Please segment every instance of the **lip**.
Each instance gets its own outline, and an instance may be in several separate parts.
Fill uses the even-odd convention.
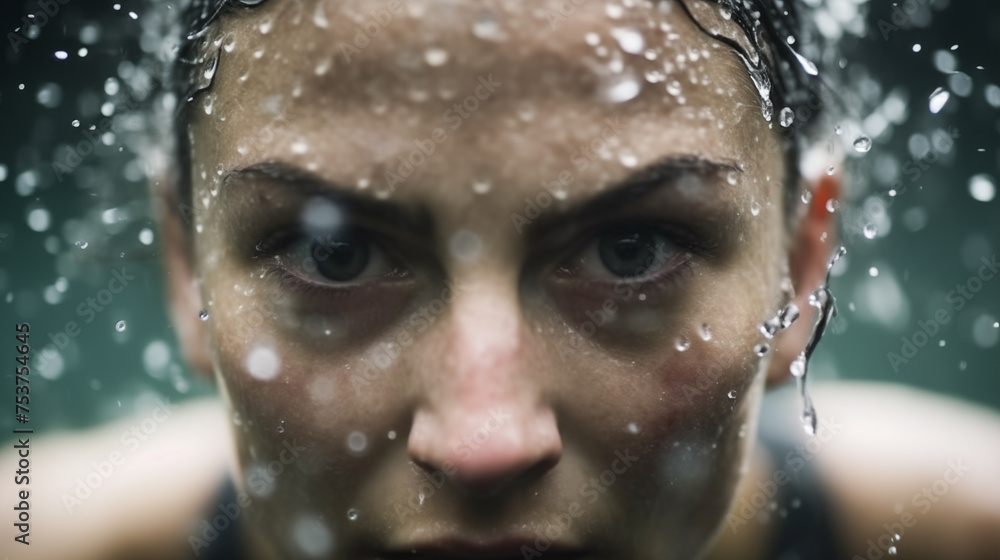
[[[446,538],[400,546],[377,556],[379,559],[444,560],[523,560],[522,547],[528,547],[548,560],[583,560],[588,557],[587,553],[579,548],[556,542],[542,550],[536,546],[535,539],[528,537],[508,537],[486,541],[476,541],[460,538]],[[543,539],[547,545],[549,539]]]

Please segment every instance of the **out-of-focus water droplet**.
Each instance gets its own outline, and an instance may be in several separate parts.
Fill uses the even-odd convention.
[[[34,208],[27,213],[27,223],[30,229],[37,232],[43,232],[49,229],[51,222],[51,214],[46,208]]]
[[[863,233],[864,237],[870,240],[876,238],[878,231],[877,226],[871,223],[865,225],[863,229]]]
[[[869,268],[869,276],[872,277],[876,277],[879,275],[879,271],[877,267],[873,266]]]
[[[783,127],[787,128],[794,123],[794,113],[792,109],[787,106],[780,111],[779,116],[779,124]]]
[[[912,51],[915,53],[920,52],[922,49],[922,45],[919,43],[915,43],[912,47]]]
[[[71,123],[71,124],[74,128],[78,128],[80,125],[80,121],[76,119],[74,119]]]
[[[865,153],[869,152],[872,146],[872,140],[867,136],[861,136],[854,140],[853,146],[857,153]]]
[[[946,346],[946,342],[944,339],[940,339],[942,340],[939,340],[939,347],[943,347]]]
[[[358,510],[354,509],[355,508],[350,508],[347,512],[347,518],[351,521],[356,521],[358,518]]]
[[[828,176],[833,176],[836,171],[836,167],[832,165],[827,168],[826,172]]]
[[[829,199],[826,203],[826,210],[830,213],[836,212],[839,207],[839,203],[834,199]]]
[[[604,85],[603,89],[605,98],[612,103],[621,103],[633,99],[640,93],[641,85],[634,75],[627,73],[616,74],[608,79]]]
[[[118,332],[122,332],[126,330],[127,326],[125,321],[123,320],[119,320],[115,325],[115,330]]]
[[[347,446],[349,451],[355,454],[360,454],[365,452],[367,448],[367,438],[364,433],[357,431],[352,431],[347,438]]]
[[[397,434],[394,430],[390,430],[387,434],[387,438],[390,440],[395,440],[397,436]]]
[[[203,309],[199,313],[199,319],[202,321],[207,321],[209,318],[209,313],[208,311]]]
[[[929,109],[931,113],[936,114],[941,111],[950,98],[950,92],[939,87],[929,96]]]
[[[633,422],[629,422],[627,426],[627,430],[632,434],[638,434],[640,430],[637,424]]]
[[[632,151],[627,148],[623,148],[619,153],[619,160],[622,165],[629,168],[632,168],[636,166],[638,161],[637,157]]]
[[[54,53],[55,58],[59,60],[66,60],[68,57],[68,53],[65,51],[59,50]]]
[[[726,178],[727,182],[731,185],[736,185],[738,181],[738,172],[734,170],[727,172]]]
[[[424,55],[425,62],[430,66],[437,67],[444,65],[449,60],[449,54],[447,50],[437,47],[432,47],[425,50]]]
[[[89,246],[89,242],[85,241],[76,241],[74,245],[78,247],[81,249],[85,249]]]
[[[622,6],[614,3],[610,3],[605,6],[605,12],[608,17],[612,19],[620,19],[622,16],[624,11]]]
[[[666,85],[666,91],[671,95],[676,97],[681,94],[682,90],[680,82],[676,80],[673,80]]]
[[[895,556],[897,554],[897,550],[896,546],[890,546],[887,550],[887,554],[891,556]]]
[[[488,41],[501,42],[507,39],[508,35],[492,12],[486,11],[478,16],[473,25],[473,33],[477,38]]]
[[[279,425],[277,428],[277,433],[282,434],[280,433],[284,433],[284,426]]]
[[[840,125],[836,125],[834,128],[834,130],[835,134],[840,135],[842,134],[843,130],[841,126]]]
[[[620,48],[625,52],[631,54],[640,54],[644,48],[645,45],[643,36],[639,31],[631,27],[619,27],[611,30],[611,35],[618,43]]]
[[[274,351],[266,347],[256,347],[247,355],[245,366],[249,374],[255,378],[261,380],[271,380],[277,375],[280,369],[280,359]]]
[[[730,390],[727,394],[728,398],[733,399],[735,399],[737,395],[737,392],[734,390]]]
[[[967,362],[963,360],[959,362],[958,367],[960,371],[965,371],[967,368]]]
[[[804,189],[801,195],[801,200],[804,204],[808,204],[812,201],[813,197],[813,195],[811,191],[807,189]]]
[[[154,240],[154,235],[152,230],[148,228],[143,228],[139,233],[138,237],[140,242],[144,245],[151,245]]]
[[[996,187],[991,177],[985,174],[978,174],[970,178],[968,185],[968,189],[971,196],[976,200],[982,202],[990,202],[995,198],[996,192]]]
[[[472,184],[472,190],[477,194],[484,194],[488,193],[491,189],[491,181],[488,179],[475,179]]]
[[[768,353],[770,349],[768,344],[764,343],[760,343],[754,347],[754,353],[758,356],[762,357]]]
[[[678,351],[683,352],[690,348],[690,342],[685,336],[681,336],[676,339],[675,343],[675,347]]]
[[[761,212],[761,208],[760,204],[755,201],[751,202],[750,210],[752,215],[754,216],[758,216]]]

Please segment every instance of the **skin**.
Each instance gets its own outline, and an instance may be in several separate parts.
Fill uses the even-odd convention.
[[[83,433],[51,434],[32,441],[32,544],[24,558],[191,558],[192,522],[218,513],[217,489],[229,472],[254,502],[240,514],[253,558],[370,558],[417,548],[424,558],[531,557],[548,530],[562,554],[548,548],[541,557],[768,559],[778,523],[732,527],[726,520],[781,468],[752,444],[764,386],[787,381],[790,361],[804,348],[812,318],[805,298],[822,280],[834,233],[824,203],[836,193],[837,179],[821,173],[810,208],[783,209],[784,163],[751,84],[735,55],[698,31],[682,12],[629,11],[622,21],[609,21],[600,4],[584,3],[553,30],[543,12],[556,4],[511,2],[491,8],[508,36],[499,43],[469,34],[483,6],[458,2],[413,2],[347,63],[340,48],[379,3],[324,2],[326,28],[314,24],[315,3],[273,0],[259,8],[225,16],[208,37],[225,48],[212,87],[192,101],[194,218],[173,195],[177,167],[161,169],[155,181],[173,318],[189,363],[217,380],[224,402],[186,402],[76,510],[63,506],[94,464],[121,450],[120,436],[143,416]],[[999,452],[1000,420],[994,412],[896,386],[840,382],[813,391],[819,414],[843,426],[811,461],[822,477],[843,549],[861,556],[899,514],[897,503],[919,517],[900,543],[900,557],[981,559],[1000,556]],[[320,230],[277,246],[271,235],[330,214],[330,200],[377,203],[376,211],[332,210],[363,225],[385,250],[360,279],[337,283],[316,275],[299,246],[331,233]],[[683,105],[658,81],[627,102],[609,104],[600,85],[616,47],[610,29],[651,20],[646,46],[663,44],[662,22],[676,37],[656,55],[659,62],[702,51],[675,77],[683,86]],[[659,226],[669,244],[649,274],[622,284],[595,253],[595,243],[619,225]],[[660,180],[640,199],[616,208],[605,198],[650,164],[698,161],[698,171]],[[787,276],[804,317],[775,338],[763,359],[754,354],[760,324],[788,302]],[[448,134],[431,156],[388,193],[385,172],[440,126]],[[970,470],[925,512],[905,502],[946,475],[947,461],[963,460]],[[548,205],[526,226],[511,219],[565,170],[571,173],[564,198]],[[501,84],[453,129],[445,114],[491,74]],[[604,156],[577,167],[573,152],[602,135],[609,119],[623,130]],[[622,71],[640,76],[658,63],[620,52]],[[776,413],[800,434],[798,399]],[[262,491],[259,465],[282,464],[273,486]],[[430,67],[419,57],[431,46],[449,52],[446,63]],[[15,472],[19,457],[9,449],[0,458],[0,472]],[[600,35],[605,58],[583,39],[588,32]],[[558,534],[550,527],[568,515],[572,523]],[[10,477],[0,491],[16,495]],[[573,212],[591,201],[595,213]]]
[[[747,453],[746,430],[752,430],[772,355],[757,357],[758,325],[790,301],[780,286],[791,270],[802,309],[829,250],[813,237],[801,242],[785,225],[783,154],[765,147],[778,133],[761,115],[759,98],[735,53],[700,32],[684,12],[637,8],[616,22],[597,4],[584,4],[553,29],[545,15],[515,3],[495,7],[508,37],[498,43],[469,33],[483,8],[473,3],[429,2],[406,7],[348,60],[343,48],[377,3],[272,3],[223,18],[208,37],[224,45],[213,85],[193,100],[191,129],[195,210],[188,266],[173,276],[197,362],[214,373],[233,418],[240,485],[267,506],[250,510],[248,539],[260,558],[325,556],[358,559],[417,549],[427,554],[542,553],[549,547],[595,558],[690,558],[703,553],[729,506]],[[283,245],[272,238],[299,224],[310,207],[357,223],[384,254],[351,281],[332,281],[309,267],[312,231]],[[650,272],[627,282],[606,267],[595,248],[612,227],[651,224],[665,248]],[[623,73],[637,76],[688,55],[665,81],[681,81],[683,103],[661,84],[644,84],[639,95],[625,103],[608,101],[609,60],[622,59]],[[252,474],[280,455],[289,443],[301,453],[264,495],[253,489]],[[562,192],[531,225],[512,218],[565,170]],[[657,61],[621,52],[611,34],[617,26],[638,26]],[[627,204],[609,202],[644,173],[663,167],[674,171]],[[398,163],[427,138],[443,139],[409,176]],[[573,151],[602,136],[613,144],[580,169]],[[793,356],[806,331],[799,328],[778,341]],[[604,58],[583,39],[591,31],[600,35]],[[474,111],[453,108],[471,94],[481,99]],[[821,216],[795,232],[801,236],[826,226]],[[281,365],[261,376],[260,353]],[[573,524],[557,532],[551,525],[569,511]],[[787,357],[779,352],[775,372],[787,371]],[[326,13],[326,26],[313,22],[317,8]],[[471,185],[486,181],[491,189],[480,195]],[[430,493],[427,476],[445,482]],[[210,312],[207,322],[194,320],[200,308]]]

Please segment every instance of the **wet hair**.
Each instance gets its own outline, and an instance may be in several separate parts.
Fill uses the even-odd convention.
[[[762,97],[763,110],[782,135],[786,171],[785,198],[786,216],[793,217],[799,190],[799,160],[804,148],[811,143],[826,111],[828,91],[811,60],[820,60],[822,53],[821,37],[803,16],[804,7],[794,0],[656,0],[661,2],[676,1],[703,32],[734,49],[748,65],[748,71]],[[180,170],[176,185],[178,201],[190,205],[192,195],[192,176],[190,142],[188,136],[188,105],[199,92],[211,87],[211,79],[205,80],[205,66],[219,64],[219,46],[208,44],[206,37],[212,25],[228,12],[249,10],[270,0],[192,0],[181,15],[182,37],[173,73],[179,109],[174,123],[176,156]],[[689,3],[703,2],[716,4],[725,14],[724,18],[736,24],[749,41],[749,51],[740,42],[706,27],[692,12]],[[784,126],[781,115],[782,109],[800,117],[792,125]],[[759,71],[754,72],[749,61],[760,60]]]

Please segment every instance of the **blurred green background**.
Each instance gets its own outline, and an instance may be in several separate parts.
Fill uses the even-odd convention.
[[[145,3],[68,1],[44,26],[22,24],[22,18],[40,11],[36,0],[15,0],[0,5],[0,32],[16,32],[28,40],[15,46],[7,34],[0,71],[0,301],[5,395],[13,394],[14,323],[30,322],[33,360],[31,426],[37,430],[90,426],[123,415],[158,396],[177,401],[213,392],[211,384],[188,371],[177,349],[177,338],[166,313],[158,233],[151,210],[143,166],[127,143],[127,129],[138,125],[123,106],[124,82],[152,38],[142,32]],[[869,23],[867,36],[843,35],[841,51],[825,60],[849,87],[838,90],[849,105],[858,106],[854,119],[875,141],[868,154],[853,153],[842,215],[849,253],[832,283],[840,312],[816,357],[813,373],[819,378],[867,379],[899,382],[1000,408],[1000,276],[986,283],[960,311],[947,301],[948,292],[973,277],[985,258],[995,256],[1000,235],[1000,203],[994,194],[1000,159],[1000,4],[953,0],[949,2],[833,0],[824,2],[826,23],[859,13]],[[110,134],[101,134],[94,152],[60,178],[51,163],[65,160],[67,146],[82,143],[113,109],[116,119]],[[888,358],[943,308],[951,318],[910,361],[895,368]],[[77,307],[96,297],[121,270],[135,278],[86,324]],[[6,395],[0,413],[2,434],[14,427],[13,405]],[[932,114],[928,99],[938,87],[951,94],[943,109]],[[935,147],[934,134],[957,136],[947,151]],[[61,336],[70,320],[81,326],[78,336]],[[843,137],[848,147],[857,129],[846,125]],[[64,347],[45,356],[42,350],[60,344]],[[892,201],[884,213],[878,201]]]

